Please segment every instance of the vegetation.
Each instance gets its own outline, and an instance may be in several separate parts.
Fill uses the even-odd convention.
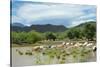
[[[47,40],[51,40],[55,41],[56,37],[54,34],[55,33],[50,32],[46,32],[48,33],[45,33],[45,36]]]
[[[18,44],[22,44],[26,43],[30,44],[35,43],[38,41],[42,40],[43,38],[42,39],[42,34],[39,33],[34,31],[29,31],[31,32],[12,32],[12,43]]]
[[[20,45],[25,43],[28,44],[33,44],[39,41],[47,40],[51,40],[54,41],[58,40],[58,41],[66,39],[67,41],[67,39],[70,40],[76,40],[81,39],[90,40],[94,40],[96,37],[96,23],[92,21],[90,22],[84,23],[79,25],[72,28],[66,29],[66,31],[62,32],[48,32],[48,31],[43,33],[39,32],[33,30],[28,32],[22,32],[24,31],[20,32],[16,32],[12,31],[11,35],[12,34],[11,38],[12,36],[12,43],[16,44],[20,44]]]
[[[70,29],[67,34],[67,37],[70,39],[76,39],[80,38],[81,34],[80,32],[82,32],[78,29]]]
[[[84,31],[85,32],[87,33],[84,34],[87,39],[89,40],[93,40],[93,36],[94,38],[96,34],[96,26],[91,24],[86,24],[84,28],[85,28]]]
[[[43,32],[37,32],[36,30],[26,31],[27,32],[21,31],[12,31],[11,33],[12,43],[15,48],[13,48],[12,52],[14,52],[14,53],[12,53],[15,59],[16,58],[17,58],[23,61],[24,59],[25,63],[24,64],[28,63],[25,61],[33,62],[31,63],[36,65],[39,64],[60,64],[74,62],[79,62],[96,61],[96,51],[97,47],[96,46],[96,42],[93,40],[96,38],[96,23],[94,22],[87,22],[89,23],[84,23],[74,27],[67,29],[65,30],[67,31],[61,32],[53,32],[49,31]],[[94,41],[85,41],[87,40],[92,40]],[[15,54],[15,52],[16,51],[17,54]],[[22,56],[21,57],[21,58],[18,57]],[[14,46],[19,46],[17,47]],[[21,55],[19,56],[16,55]],[[28,58],[29,60],[26,59]],[[57,28],[56,30],[58,30]],[[62,43],[63,41],[63,45]],[[66,46],[65,44],[66,42]],[[26,46],[28,47],[25,47]],[[22,48],[19,48],[20,47]],[[29,59],[30,58],[32,59]]]
[[[91,55],[93,59],[94,54],[93,56],[92,48],[90,49],[86,47],[74,47],[76,48],[68,49],[62,48],[64,49],[56,48],[52,48],[39,51],[32,51],[32,49],[30,49],[30,50],[25,48],[25,51],[23,52],[22,53],[21,49],[17,49],[17,53],[20,55],[25,55],[30,56],[35,58],[36,60],[31,59],[36,63],[34,64],[48,64],[57,63],[61,63],[59,64],[70,62],[68,61],[75,62],[87,62],[87,60],[91,59]],[[55,61],[56,60],[58,61]]]

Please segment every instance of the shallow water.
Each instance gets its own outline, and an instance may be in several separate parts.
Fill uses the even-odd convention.
[[[96,61],[96,52],[90,52],[87,54],[83,54],[85,55],[79,56],[82,54],[73,54],[75,53],[68,55],[64,56],[64,57],[61,55],[60,59],[58,59],[59,57],[57,59],[55,54],[54,57],[50,57],[49,55],[43,55],[43,51],[39,52],[32,52],[32,47],[13,47],[12,50],[12,65],[13,67],[20,66],[27,66],[36,65],[51,64],[55,64],[66,63],[70,63],[85,62],[92,62]],[[30,54],[26,54],[26,52],[28,52],[32,53],[32,55]]]

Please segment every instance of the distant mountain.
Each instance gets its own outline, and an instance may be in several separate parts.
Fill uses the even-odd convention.
[[[87,21],[89,22],[85,22],[73,27],[67,29],[69,30],[74,29],[78,29],[82,31],[83,31],[87,24],[88,26],[88,24],[91,25],[96,28],[96,21]],[[96,30],[96,29],[95,28],[95,30]]]
[[[68,26],[72,24],[65,18],[67,17],[62,17],[56,18],[50,17],[52,18],[48,18],[37,20],[36,20],[32,22],[30,22],[31,24],[34,23],[44,25],[45,24],[49,24],[58,25],[62,25],[62,24],[67,27]]]
[[[96,24],[96,22],[94,21],[88,21],[90,22],[86,22],[76,26],[74,27],[82,27],[86,25],[87,24],[97,25]]]
[[[24,27],[24,25],[20,23],[19,23],[15,22],[17,23],[12,23],[12,26],[23,27]]]
[[[96,26],[96,22],[94,21],[88,21],[90,22],[86,22],[71,28],[66,28],[65,26],[61,25],[54,25],[50,24],[40,25],[34,25],[28,26],[24,26],[20,24],[21,25],[17,25],[17,26],[12,24],[11,27],[12,32],[13,31],[18,31],[16,32],[20,31],[19,32],[23,31],[28,32],[34,30],[38,32],[63,32],[69,29],[70,29],[74,28],[72,29],[78,28],[83,29],[86,24],[91,24],[95,26]]]
[[[50,24],[42,25],[36,25],[26,26],[22,27],[20,24],[20,26],[16,25],[18,26],[12,24],[11,26],[11,30],[14,31],[18,31],[16,32],[20,31],[24,31],[27,32],[33,30],[37,31],[38,32],[64,32],[64,31],[68,29],[64,26],[62,25],[54,25]]]

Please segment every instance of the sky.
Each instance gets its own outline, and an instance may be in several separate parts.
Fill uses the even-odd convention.
[[[67,27],[72,27],[88,21],[96,21],[96,6],[92,5],[87,5],[71,4],[65,4],[61,3],[63,4],[59,3],[60,4],[54,3],[45,3],[41,2],[25,1],[13,0],[12,3],[12,23],[22,23],[22,24],[30,26],[30,25],[35,24],[48,24],[59,25],[63,25]]]

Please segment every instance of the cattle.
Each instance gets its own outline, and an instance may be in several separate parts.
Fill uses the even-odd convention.
[[[63,42],[62,45],[66,45],[66,42]]]
[[[70,44],[71,45],[73,45],[72,41]]]
[[[83,46],[87,46],[88,42],[84,42],[86,43],[83,43]]]
[[[67,46],[71,43],[66,43],[66,47]]]
[[[65,46],[61,44],[59,45],[58,45],[55,47],[62,48]]]
[[[93,43],[90,43],[85,46],[89,47],[93,46]]]
[[[68,43],[64,42],[61,44],[56,46],[59,48],[62,48],[70,44]]]
[[[36,51],[40,49],[41,49],[40,46],[36,46],[32,48],[32,51]]]
[[[92,48],[94,52],[97,50],[96,46],[92,46],[94,47]]]
[[[79,45],[79,43],[77,43],[73,46],[76,47],[80,46]]]
[[[42,49],[45,47],[43,46],[38,46]]]
[[[52,45],[51,48],[56,48],[56,45]]]

